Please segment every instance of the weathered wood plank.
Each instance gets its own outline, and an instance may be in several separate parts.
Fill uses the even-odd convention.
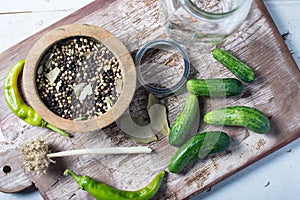
[[[252,84],[245,85],[245,91],[241,98],[215,99],[200,100],[203,106],[202,113],[213,108],[230,105],[244,105],[253,106],[265,112],[271,119],[272,130],[266,135],[259,135],[241,128],[218,128],[201,124],[199,131],[221,129],[230,134],[232,138],[232,144],[229,151],[218,155],[205,158],[200,160],[179,175],[169,174],[163,187],[156,199],[184,199],[204,190],[214,184],[260,159],[300,136],[299,117],[296,110],[285,105],[291,104],[300,108],[300,74],[280,35],[271,20],[262,2],[258,0],[253,4],[251,13],[242,27],[225,42],[219,45],[236,54],[254,68],[258,75],[257,80]],[[168,145],[167,137],[160,136],[160,140],[150,145],[156,152],[150,155],[110,156],[88,156],[64,158],[58,159],[55,165],[50,167],[47,174],[39,177],[27,172],[28,179],[34,182],[45,199],[90,199],[87,193],[78,189],[77,185],[68,177],[63,177],[62,173],[65,168],[70,168],[81,174],[87,174],[99,180],[121,189],[135,190],[146,184],[159,171],[167,168],[169,160],[176,149]],[[101,26],[112,32],[123,41],[129,50],[133,52],[146,42],[163,36],[163,28],[159,22],[158,9],[158,0],[146,0],[135,2],[130,1],[112,0],[108,1],[98,0],[50,27],[36,34],[1,54],[0,58],[2,65],[0,69],[0,87],[3,87],[4,77],[11,65],[18,60],[26,56],[30,48],[39,37],[49,30],[60,25],[70,23],[87,23]],[[77,132],[72,139],[67,139],[47,130],[24,125],[20,120],[13,116],[5,105],[2,89],[0,93],[1,112],[0,117],[1,129],[8,141],[17,147],[35,137],[40,136],[47,138],[52,147],[53,151],[104,146],[127,146],[136,145],[114,124],[102,130],[83,134]],[[233,76],[213,59],[208,51],[200,47],[186,47],[193,66],[190,77],[199,78],[226,77]],[[167,105],[169,122],[173,122],[175,117],[180,110],[187,92],[183,89],[174,95],[160,99]],[[147,98],[147,93],[143,88],[139,88],[133,101],[131,109],[142,116],[145,116],[144,106]],[[5,177],[0,176],[0,180],[5,182]]]

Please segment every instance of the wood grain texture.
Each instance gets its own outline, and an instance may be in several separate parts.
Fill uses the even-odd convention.
[[[245,91],[239,98],[217,99],[201,99],[202,112],[223,106],[236,105],[244,105],[256,107],[266,113],[271,119],[271,131],[264,135],[259,135],[241,128],[217,127],[208,126],[202,123],[198,131],[209,130],[222,130],[228,133],[232,139],[232,144],[229,150],[221,154],[201,159],[193,164],[181,174],[168,174],[163,187],[154,199],[186,199],[231,175],[287,144],[300,136],[300,117],[295,108],[300,107],[300,74],[287,49],[261,1],[257,0],[253,4],[250,15],[242,27],[218,47],[227,49],[253,67],[257,74],[257,80],[252,84],[245,85]],[[146,184],[161,170],[166,169],[170,158],[177,149],[168,145],[167,138],[159,135],[159,140],[150,145],[156,152],[150,155],[108,156],[89,156],[62,158],[56,160],[56,164],[50,167],[47,174],[39,176],[26,172],[28,179],[34,182],[45,199],[92,199],[85,191],[79,190],[77,185],[68,177],[61,176],[64,169],[69,168],[80,174],[87,174],[101,181],[121,189],[135,190]],[[158,7],[158,2],[154,0],[145,0],[136,2],[116,0],[112,1],[98,0],[50,27],[36,34],[4,52],[0,57],[2,65],[0,69],[0,87],[3,87],[4,77],[11,65],[28,54],[30,48],[41,35],[58,26],[69,23],[87,23],[102,26],[120,38],[132,53],[145,43],[159,37],[163,37],[163,28],[159,22]],[[45,137],[50,144],[53,151],[65,150],[89,147],[114,146],[132,146],[136,144],[127,137],[118,127],[116,123],[100,131],[85,133],[76,133],[72,139],[67,139],[45,129],[27,126],[13,115],[4,104],[3,91],[0,91],[1,112],[0,119],[0,127],[7,140],[17,147],[36,137]],[[233,76],[227,70],[214,60],[208,51],[202,46],[186,47],[193,66],[190,77],[197,78],[229,77]],[[187,93],[183,89],[174,95],[162,98],[161,101],[167,106],[169,122],[172,124],[176,115],[180,111]],[[147,119],[145,107],[147,97],[147,92],[139,86],[129,110],[133,114]],[[5,182],[5,177],[1,176],[1,181]]]
[[[32,185],[32,181],[28,179],[28,178],[25,173],[23,168],[22,165],[23,164],[21,159],[16,159],[16,157],[19,157],[21,152],[13,145],[4,143],[0,143],[1,153],[0,151],[1,161],[1,165],[2,169],[0,172],[1,179],[5,178],[5,181],[2,180],[0,184],[1,191],[8,193],[24,190]],[[17,180],[19,181],[14,181]]]

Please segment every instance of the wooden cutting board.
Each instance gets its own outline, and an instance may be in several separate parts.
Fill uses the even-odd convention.
[[[219,46],[229,50],[253,67],[257,74],[257,80],[251,84],[246,84],[242,96],[225,99],[200,99],[202,106],[201,110],[202,114],[211,109],[231,105],[247,105],[261,110],[269,116],[271,124],[271,131],[263,135],[256,134],[243,128],[214,127],[205,125],[201,120],[199,131],[214,130],[222,130],[228,133],[233,140],[229,150],[223,153],[201,159],[191,165],[181,174],[173,174],[169,173],[155,199],[186,199],[206,189],[220,181],[246,167],[294,140],[300,136],[300,117],[298,109],[300,105],[300,73],[279,33],[261,0],[257,0],[253,3],[250,15],[242,27]],[[131,140],[114,124],[102,130],[86,133],[75,133],[71,140],[45,129],[29,126],[12,114],[6,105],[2,89],[0,95],[0,130],[6,138],[7,143],[1,143],[0,158],[2,170],[0,170],[0,190],[4,192],[16,192],[35,184],[44,199],[91,199],[87,192],[80,190],[70,177],[62,176],[64,169],[69,168],[80,174],[87,174],[98,180],[121,189],[130,190],[135,190],[145,185],[161,170],[166,170],[169,161],[176,148],[170,146],[165,136],[159,135],[159,140],[150,144],[154,151],[151,155],[110,156],[100,156],[92,155],[77,157],[60,158],[48,169],[47,174],[39,176],[24,171],[21,165],[20,146],[34,138],[41,137],[46,138],[50,144],[53,151],[106,146],[131,146],[137,144]],[[133,53],[147,42],[159,38],[163,37],[163,28],[159,22],[158,1],[154,0],[131,1],[127,0],[97,0],[55,24],[39,32],[4,52],[0,56],[0,88],[3,88],[4,79],[10,67],[19,60],[25,58],[35,41],[49,30],[62,25],[72,23],[85,23],[101,26],[116,35],[126,46]],[[234,77],[223,66],[216,62],[206,48],[200,46],[186,47],[192,66],[190,78],[209,78]],[[173,123],[174,119],[181,109],[187,92],[183,89],[174,95],[160,98],[161,102],[167,106],[169,123]],[[148,93],[141,87],[137,91],[130,108],[132,112],[141,117],[147,118],[145,108]]]

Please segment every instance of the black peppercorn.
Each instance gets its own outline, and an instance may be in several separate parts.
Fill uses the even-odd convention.
[[[121,69],[117,59],[109,49],[100,42],[88,37],[72,37],[63,40],[54,45],[45,53],[43,58],[40,60],[45,62],[40,64],[41,68],[38,70],[36,82],[37,88],[42,100],[51,111],[64,118],[69,119],[83,120],[93,118],[106,112],[116,101],[119,95],[116,91],[116,79],[122,79],[120,73]]]

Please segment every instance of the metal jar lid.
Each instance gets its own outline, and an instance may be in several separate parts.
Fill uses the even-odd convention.
[[[186,53],[180,46],[180,45],[173,41],[169,40],[155,40],[146,44],[141,48],[139,50],[136,55],[135,59],[135,63],[137,68],[137,76],[140,84],[150,92],[154,94],[161,95],[168,95],[174,93],[183,86],[186,82],[189,75],[190,68],[190,64],[189,59]],[[177,66],[173,70],[174,73],[178,73],[179,70],[183,72],[178,76],[173,76],[173,74],[168,77],[163,77],[167,74],[162,73],[164,69],[161,69],[161,66],[167,70],[170,70],[170,67],[161,63],[154,63],[156,62],[147,63],[147,59],[150,59],[154,57],[149,50],[155,50],[165,52],[170,52],[177,55],[176,60],[182,62],[182,66]],[[143,72],[141,66],[142,66],[148,70],[148,78],[152,79],[151,82],[155,81],[158,85],[169,80],[172,80],[168,82],[177,81],[171,86],[158,87],[154,84],[149,81]],[[172,63],[170,60],[165,63]]]

